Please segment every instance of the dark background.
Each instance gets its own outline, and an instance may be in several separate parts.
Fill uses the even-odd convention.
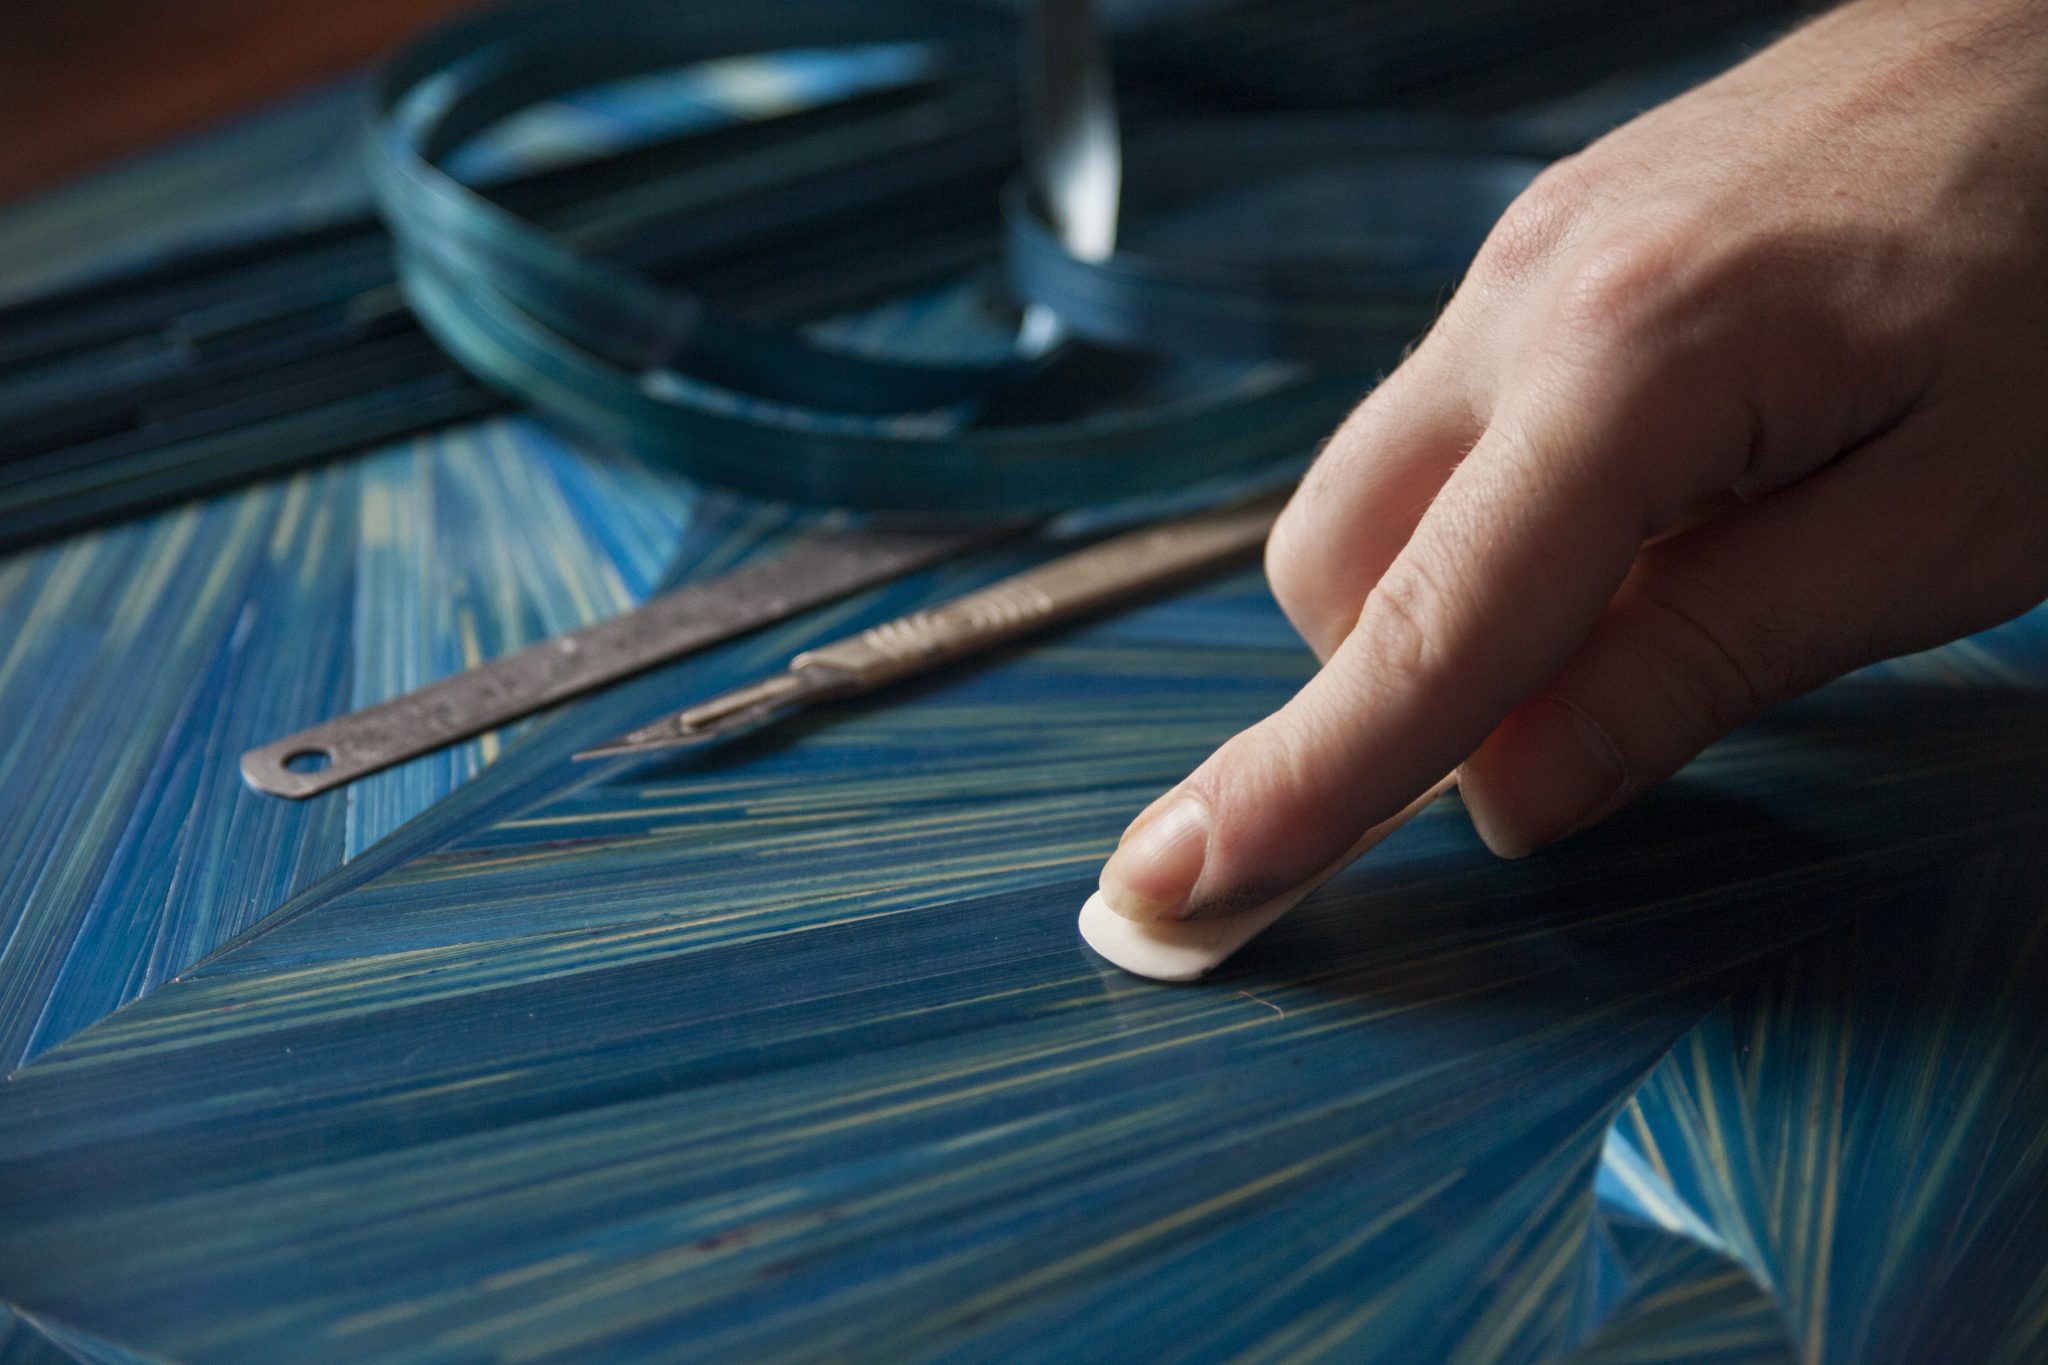
[[[479,0],[0,0],[0,127],[12,132],[0,142],[0,202],[26,193],[358,66],[443,14],[478,4]]]
[[[1424,106],[1479,112],[1555,96],[1622,68],[1656,64],[1738,32],[1759,43],[1810,5],[1797,0],[1698,0],[1646,4],[1641,0],[1106,0],[1101,9],[1119,35],[1115,59],[1120,73],[1184,100],[1238,106]],[[0,203],[367,64],[425,25],[487,0],[0,0],[0,126],[15,134],[0,141]],[[650,4],[699,4],[711,0],[649,0]]]

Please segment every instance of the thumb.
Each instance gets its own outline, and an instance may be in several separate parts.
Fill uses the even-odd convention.
[[[1921,486],[1926,463],[1916,452],[1879,443],[1763,501],[1642,551],[1627,579],[1582,646],[1548,685],[1509,714],[1459,770],[1461,797],[1483,839],[1498,855],[1515,857],[1584,829],[1675,772],[1716,740],[1767,709],[1878,659],[1935,645],[1998,620],[1957,555],[1901,531],[1902,514],[1914,517],[1922,531],[1945,524],[1961,544],[1973,538],[1966,519],[1940,509],[1940,491]]]

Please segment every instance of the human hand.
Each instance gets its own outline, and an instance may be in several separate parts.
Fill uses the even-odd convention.
[[[1513,857],[1598,821],[1759,711],[1878,658],[1930,647],[2018,614],[2048,595],[2048,37],[2048,10],[2024,0],[1858,0],[1547,171],[1504,216],[1430,335],[1339,429],[1277,525],[1266,554],[1273,591],[1324,667],[1283,709],[1235,738],[1135,820],[1102,873],[1104,902],[1135,920],[1233,915],[1312,880],[1454,766],[1476,827],[1494,851]]]

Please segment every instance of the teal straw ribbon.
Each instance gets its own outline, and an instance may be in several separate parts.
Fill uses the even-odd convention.
[[[1117,251],[1098,261],[1068,255],[1029,191],[1013,185],[1004,208],[1014,305],[1038,305],[1060,320],[1063,339],[1051,346],[1022,342],[1004,359],[953,364],[869,354],[734,314],[695,291],[658,282],[551,234],[452,176],[443,166],[466,143],[509,116],[549,98],[645,72],[786,49],[922,42],[942,55],[935,81],[969,98],[1012,62],[1016,33],[1005,19],[963,6],[800,0],[734,8],[591,0],[497,9],[447,26],[395,61],[380,80],[367,148],[379,205],[397,242],[401,288],[423,325],[466,370],[536,409],[657,458],[696,478],[756,495],[804,503],[972,515],[1041,512],[1288,468],[1300,458],[1434,312],[1499,211],[1541,163],[1492,148],[1481,129],[1445,121],[1348,114],[1155,124],[1134,141]],[[705,215],[732,210],[707,190]]]

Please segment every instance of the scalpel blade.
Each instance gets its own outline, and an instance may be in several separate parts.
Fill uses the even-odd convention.
[[[309,797],[587,691],[940,561],[1022,535],[1030,523],[1011,522],[967,528],[868,528],[811,532],[773,558],[656,597],[633,611],[533,645],[388,701],[328,721],[244,753],[240,762],[245,781],[258,791],[294,799]]]

